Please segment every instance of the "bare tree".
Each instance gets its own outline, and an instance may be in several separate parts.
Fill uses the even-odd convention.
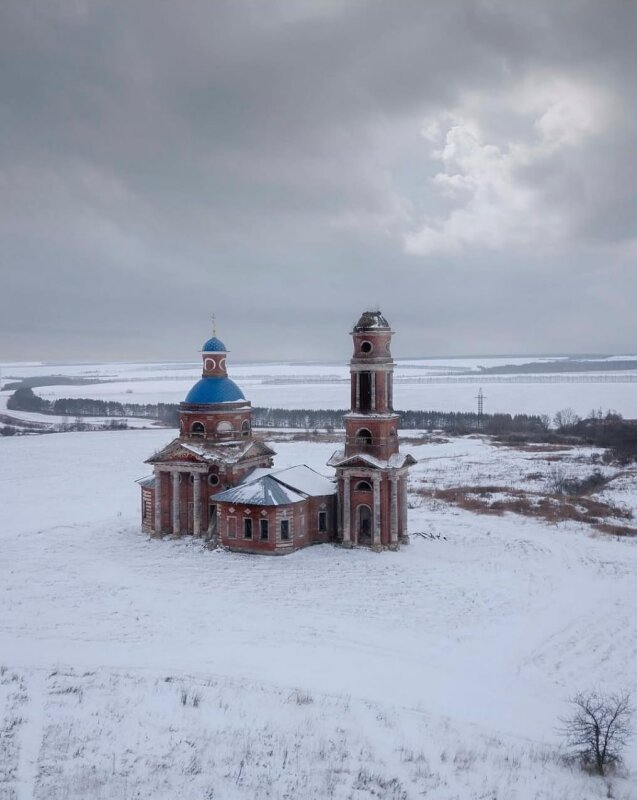
[[[555,427],[559,430],[566,430],[575,426],[580,420],[580,418],[572,408],[565,408],[558,411],[555,415],[553,420]]]
[[[584,766],[591,767],[603,777],[607,768],[621,760],[621,753],[631,734],[631,720],[632,710],[629,693],[625,692],[620,693],[606,694],[594,690],[587,692],[579,692],[570,701],[574,708],[572,715],[561,720],[569,748]]]

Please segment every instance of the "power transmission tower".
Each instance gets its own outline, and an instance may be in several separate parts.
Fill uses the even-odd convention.
[[[482,387],[480,387],[478,394],[475,399],[479,402],[477,403],[478,413],[478,427],[481,428],[483,427],[483,423],[484,401],[485,397],[483,393]]]

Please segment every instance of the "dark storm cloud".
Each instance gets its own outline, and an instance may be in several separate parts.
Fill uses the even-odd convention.
[[[208,316],[214,310],[237,358],[339,358],[348,354],[343,334],[364,305],[380,304],[401,334],[396,346],[406,354],[488,351],[633,350],[635,323],[625,298],[635,291],[635,127],[634,99],[636,5],[628,2],[350,2],[32,2],[16,0],[0,6],[0,202],[2,358],[189,357],[207,330]]]

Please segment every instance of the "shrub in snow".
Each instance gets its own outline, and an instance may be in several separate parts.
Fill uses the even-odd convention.
[[[568,717],[562,719],[567,745],[571,753],[584,767],[604,776],[607,769],[620,761],[623,749],[631,735],[631,724],[632,709],[630,703],[630,696],[627,692],[606,694],[594,690],[587,692],[578,692],[572,699],[573,713]]]

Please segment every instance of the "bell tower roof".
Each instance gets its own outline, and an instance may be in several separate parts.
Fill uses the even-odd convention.
[[[390,326],[386,319],[382,314],[380,310],[369,310],[363,312],[360,318],[354,327],[354,331],[357,332],[377,330],[390,330]]]

